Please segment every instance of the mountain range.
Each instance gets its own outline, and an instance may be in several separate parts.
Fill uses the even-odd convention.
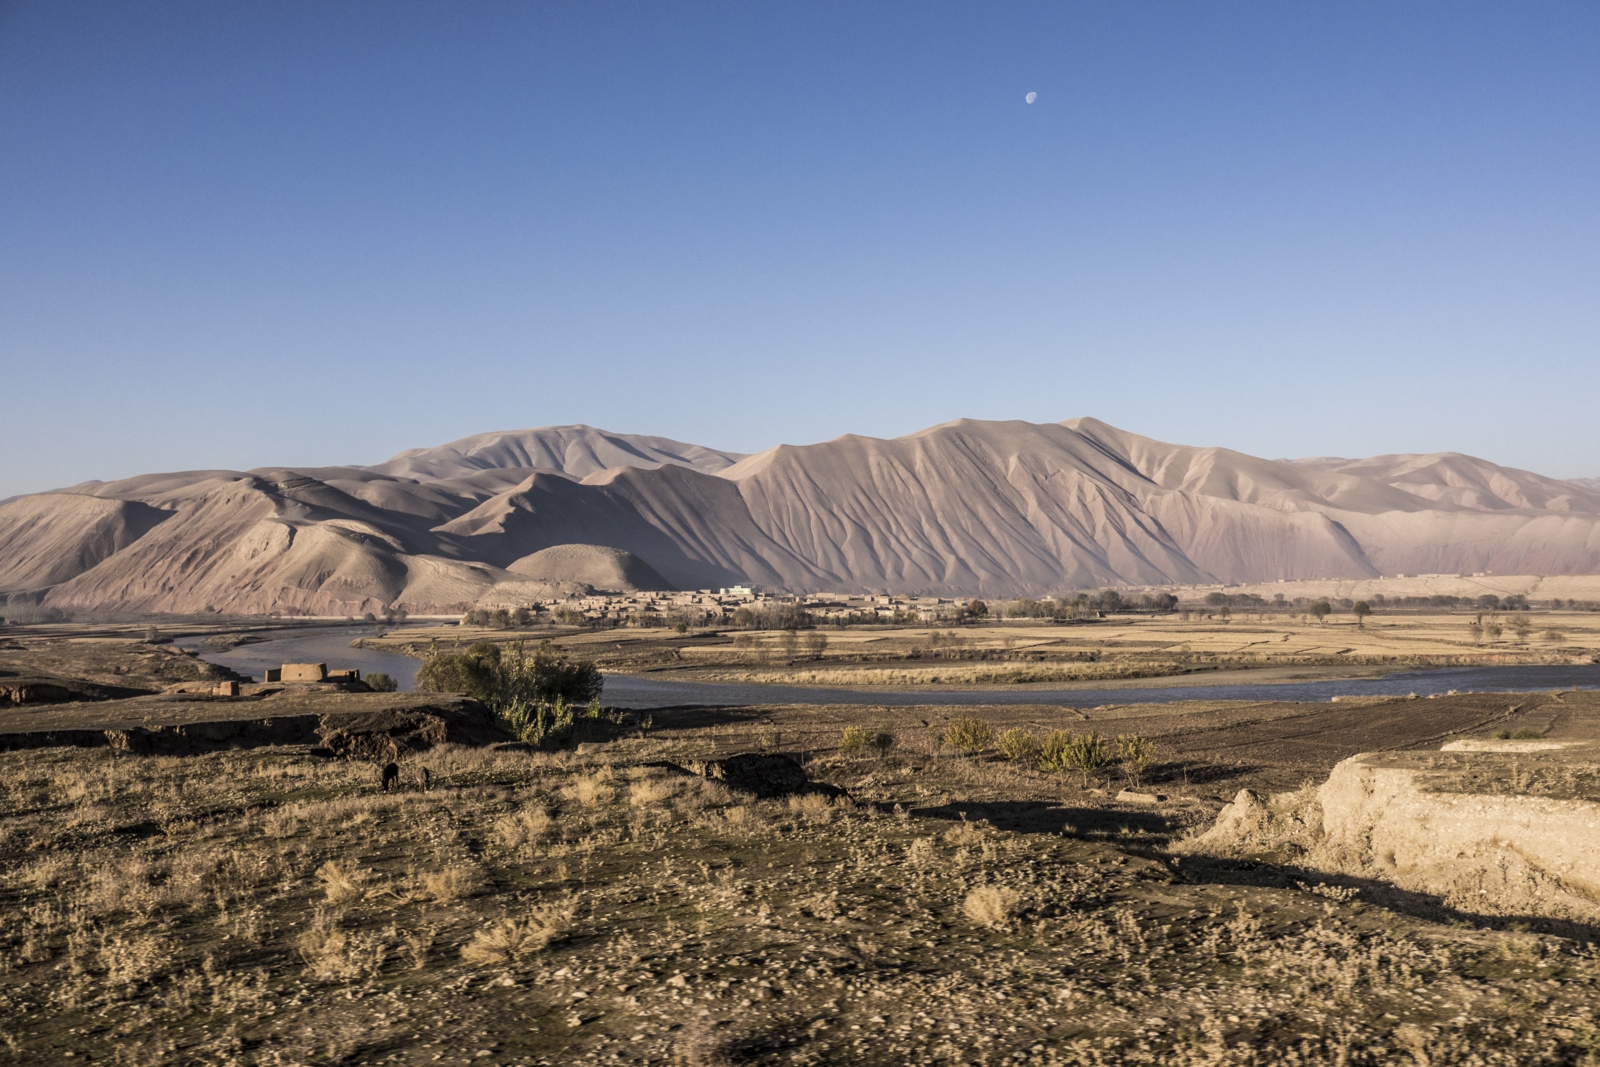
[[[358,614],[401,605],[413,613],[444,612],[603,589],[708,588],[748,582],[773,590],[1018,596],[1106,586],[1228,583],[1446,572],[1569,574],[1600,572],[1600,480],[1556,480],[1456,453],[1271,461],[1220,448],[1170,445],[1082,417],[1054,424],[960,420],[889,440],[855,436],[745,455],[659,438],[569,426],[489,433],[404,452],[379,465],[155,474],[19,497],[0,505],[0,595],[78,611]]]

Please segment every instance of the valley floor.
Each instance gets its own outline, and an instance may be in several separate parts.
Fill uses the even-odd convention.
[[[456,1064],[1590,1064],[1600,1063],[1600,931],[1455,911],[1428,897],[1255,860],[1173,857],[1169,844],[1206,827],[1239,789],[1294,790],[1357,751],[1434,747],[1447,738],[1524,731],[1555,739],[1593,723],[1600,696],[1573,692],[1322,703],[1188,701],[1169,705],[850,708],[799,705],[663,709],[603,742],[544,752],[443,745],[401,761],[400,790],[383,793],[375,764],[333,759],[308,746],[273,745],[186,756],[138,756],[107,747],[0,752],[0,1055],[21,1063]],[[1000,755],[997,737],[1008,730],[1140,735],[1156,747],[1150,766],[1058,773]],[[786,753],[848,795],[755,799],[675,768],[751,749]],[[121,719],[147,697],[53,706],[81,727]],[[980,719],[995,739],[970,756],[940,742],[958,718]],[[880,747],[844,751],[843,731],[866,726]]]

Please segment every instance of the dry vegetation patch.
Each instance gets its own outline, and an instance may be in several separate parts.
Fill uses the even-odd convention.
[[[1009,728],[1048,738],[1047,724],[1005,725],[986,719],[992,734],[972,756],[937,745],[948,724],[898,725],[892,749],[812,757],[807,770],[851,793],[761,800],[650,764],[718,752],[715,732],[664,734],[576,752],[500,752],[443,747],[424,756],[434,789],[379,793],[373,768],[283,748],[170,759],[62,749],[0,755],[0,1041],[18,1062],[233,1063],[243,1064],[432,1063],[1117,1064],[1586,1064],[1599,1044],[1600,958],[1581,940],[1376,907],[1360,889],[1238,867],[1189,881],[1160,848],[1217,809],[1187,794],[1151,812],[1118,807],[1094,776],[1054,771],[1006,740]],[[1144,773],[1167,775],[1165,738]],[[823,722],[815,733],[835,745],[841,726]],[[1112,760],[1133,757],[1102,741]]]

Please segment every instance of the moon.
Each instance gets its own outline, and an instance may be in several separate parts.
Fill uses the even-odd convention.
[[[1036,101],[1038,94],[1034,91],[1029,91],[1025,96],[1025,102],[1031,105]]]

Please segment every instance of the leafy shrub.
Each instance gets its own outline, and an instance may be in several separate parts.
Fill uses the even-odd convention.
[[[1018,762],[1036,759],[1040,750],[1040,741],[1030,732],[1021,728],[1010,728],[1001,735],[998,742],[999,752],[1007,761]]]
[[[1151,739],[1138,735],[1121,735],[1116,740],[1119,756],[1126,771],[1136,786],[1141,782],[1143,774],[1158,752],[1158,747]]]
[[[569,662],[562,648],[545,640],[530,657],[519,639],[505,648],[488,642],[475,643],[463,653],[433,653],[418,671],[416,687],[419,691],[461,693],[484,701],[519,740],[533,744],[565,740],[572,735],[576,722],[575,705],[588,703],[586,719],[595,720],[594,727],[620,723],[620,713],[615,713],[607,720],[598,702],[604,679],[592,662]]]
[[[984,720],[972,717],[963,717],[952,722],[943,733],[942,740],[943,745],[971,755],[977,755],[987,750],[993,741],[993,731],[990,725]]]
[[[894,746],[896,739],[892,731],[882,728],[871,728],[859,725],[853,725],[845,728],[841,736],[839,747],[841,752],[847,754],[857,754],[868,748],[872,749],[881,756]]]
[[[1059,773],[1064,772],[1072,767],[1067,758],[1067,752],[1073,740],[1073,734],[1058,730],[1049,732],[1042,741],[1036,757],[1037,763],[1041,770]]]
[[[1094,731],[1084,735],[1073,735],[1064,731],[1054,731],[1043,741],[1038,759],[1041,769],[1060,773],[1070,770],[1077,770],[1087,779],[1088,775],[1107,766],[1112,762],[1112,758],[1104,743]]]
[[[478,642],[462,653],[434,652],[418,671],[417,686],[418,691],[463,693],[481,700],[498,712],[516,703],[553,702],[559,698],[573,704],[586,704],[600,697],[604,680],[594,663],[568,660],[564,649],[545,640],[530,657],[519,640],[503,648],[490,642]]]
[[[398,683],[392,676],[383,672],[369,672],[363,675],[363,680],[374,692],[395,692],[398,688]]]

